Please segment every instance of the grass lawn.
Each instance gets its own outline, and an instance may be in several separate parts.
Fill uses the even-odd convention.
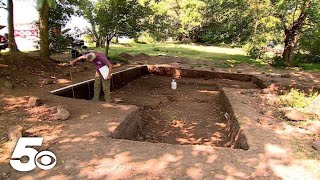
[[[305,64],[301,64],[300,67],[302,67],[302,69],[310,71],[320,72],[320,64],[310,63],[303,63]]]
[[[109,57],[114,57],[123,52],[128,53],[132,55],[136,55],[142,53],[144,53],[151,56],[164,55],[172,56],[177,57],[184,57],[195,60],[206,60],[211,61],[215,63],[221,67],[231,67],[236,64],[245,63],[251,64],[255,65],[260,66],[264,64],[264,62],[257,60],[250,59],[246,54],[241,48],[225,48],[221,47],[211,46],[184,44],[163,43],[147,44],[143,44],[131,43],[129,44],[115,44],[111,45],[109,52]],[[106,50],[102,48],[97,48],[98,51],[104,52]]]

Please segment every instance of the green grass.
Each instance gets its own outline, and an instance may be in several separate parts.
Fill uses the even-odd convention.
[[[250,59],[246,54],[241,48],[229,48],[212,46],[196,45],[177,44],[169,43],[142,44],[134,43],[128,44],[115,44],[110,46],[109,56],[115,56],[123,52],[128,53],[132,55],[136,55],[142,53],[144,53],[151,56],[164,55],[172,56],[177,57],[185,57],[194,60],[205,60],[213,62],[221,67],[231,67],[237,64],[245,63],[250,64],[257,66],[262,66],[264,65],[263,61]],[[102,48],[97,48],[98,51],[104,52],[105,50]]]
[[[301,64],[300,67],[302,67],[303,70],[314,71],[319,72],[320,70],[320,64],[310,63],[303,63],[305,64]]]

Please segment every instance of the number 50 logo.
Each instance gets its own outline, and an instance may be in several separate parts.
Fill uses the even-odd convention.
[[[48,151],[43,151],[39,152],[35,149],[27,146],[41,146],[43,141],[43,137],[21,137],[17,143],[14,151],[11,157],[10,163],[12,167],[18,171],[24,171],[24,172],[33,170],[34,169],[38,166],[40,168],[44,170],[48,170],[52,168],[56,165],[56,157],[52,152]],[[21,158],[26,155],[29,159],[28,158],[28,162],[24,163],[21,162]]]

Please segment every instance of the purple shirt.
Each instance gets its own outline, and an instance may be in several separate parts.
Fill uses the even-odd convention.
[[[98,52],[94,52],[96,56],[96,58],[92,61],[91,61],[95,66],[96,70],[98,70],[102,67],[106,65],[109,67],[111,63],[110,62],[106,56],[102,53]]]

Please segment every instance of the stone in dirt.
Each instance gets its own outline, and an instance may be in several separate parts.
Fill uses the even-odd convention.
[[[317,150],[320,151],[320,141],[313,141],[312,143],[312,147]]]
[[[211,71],[215,71],[215,68],[213,67],[210,68]]]
[[[273,105],[274,106],[278,104],[279,103],[279,99],[277,95],[273,94],[267,94],[261,97],[261,99],[263,104]]]
[[[28,105],[29,107],[33,107],[40,106],[42,104],[42,100],[36,97],[32,96],[33,97],[30,97],[28,101]]]
[[[8,89],[13,89],[13,83],[9,81],[5,81],[4,83],[4,87]]]
[[[288,110],[286,110],[282,113],[284,113],[284,118],[285,118],[291,121],[306,121],[308,119],[306,115],[302,112],[299,111],[299,110],[292,108],[294,109]]]
[[[258,123],[259,123],[264,126],[272,125],[273,123],[273,119],[268,117],[260,117],[257,119]]]
[[[46,79],[44,79],[41,84],[44,85],[46,85],[53,84],[53,80],[48,78]]]
[[[11,141],[17,141],[21,136],[22,138],[22,133],[23,127],[19,125],[14,125],[16,126],[9,127],[8,132],[8,139]]]
[[[53,113],[57,113],[57,106],[54,106],[50,108],[50,112]]]
[[[58,106],[57,109],[57,113],[53,114],[53,120],[67,120],[69,118],[70,114],[70,112],[61,106]]]
[[[315,134],[316,134],[320,135],[320,121],[314,121],[310,122],[307,126],[308,131],[309,130]]]
[[[284,74],[281,74],[280,77],[285,78],[290,78],[292,76],[288,73]]]

